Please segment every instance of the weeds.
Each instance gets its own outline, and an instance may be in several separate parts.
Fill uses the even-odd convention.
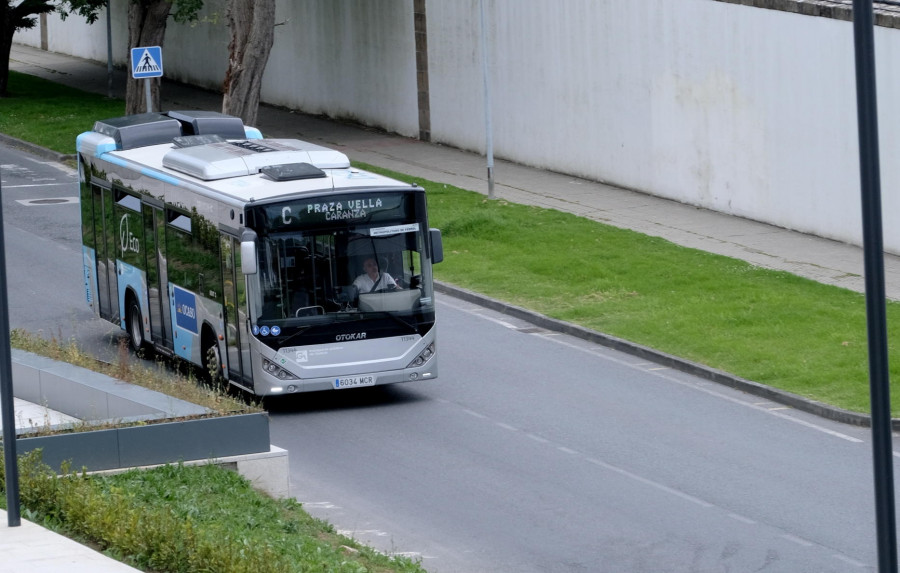
[[[112,364],[100,361],[78,347],[74,340],[62,341],[54,336],[47,338],[19,329],[11,330],[12,347],[95,371],[128,383],[133,384],[205,407],[217,416],[264,411],[257,400],[241,400],[242,396],[234,395],[201,383],[194,374],[192,369],[157,358],[154,362],[136,361],[125,338],[119,342],[116,361]],[[77,426],[73,430],[86,428]]]
[[[253,489],[247,480],[237,474],[214,465],[198,466],[169,465],[149,470],[132,470],[122,474],[102,477],[79,473],[64,465],[58,474],[40,460],[40,450],[19,457],[20,495],[28,519],[97,546],[105,552],[144,570],[183,573],[222,571],[237,573],[283,573],[299,571],[368,572],[423,572],[421,565],[406,558],[391,558],[335,533],[329,525],[308,515],[295,500],[273,500]],[[0,461],[0,484],[5,484],[4,469]]]

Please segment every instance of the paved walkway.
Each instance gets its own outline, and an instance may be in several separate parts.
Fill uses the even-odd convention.
[[[860,248],[722,214],[578,178],[501,161],[495,161],[495,195],[499,199],[557,209],[668,240],[684,246],[742,259],[762,267],[787,271],[811,279],[863,292],[863,256]],[[485,159],[479,155],[282,109],[261,106],[257,125],[266,137],[298,138],[339,149],[352,159],[487,194]],[[21,527],[0,529],[0,571],[115,573],[134,570],[74,542],[25,521]],[[13,45],[9,68],[105,95],[108,91],[107,65],[21,46]],[[218,110],[221,106],[221,95],[167,82],[163,88],[163,108]],[[900,257],[886,256],[885,262],[887,296],[900,300]],[[124,97],[125,71],[113,71],[113,96]]]
[[[53,426],[68,423],[73,423],[79,420],[73,417],[40,405],[16,398],[14,398],[15,426],[18,429],[29,429]],[[2,412],[0,412],[0,422],[2,422]]]

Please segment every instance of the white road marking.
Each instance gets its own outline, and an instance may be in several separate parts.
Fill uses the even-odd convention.
[[[63,183],[53,183],[35,184],[13,185],[4,185],[4,189],[12,189],[23,188],[40,187],[63,186],[71,187],[75,184],[72,182],[65,182]]]
[[[728,513],[728,517],[746,524],[754,525],[758,522],[749,518],[739,515],[740,514]]]
[[[584,458],[588,462],[631,479],[659,490],[676,496],[705,508],[715,507],[713,504],[664,485],[660,483],[638,475],[619,467],[593,458]]]
[[[851,565],[859,568],[868,567],[865,563],[860,562],[840,554],[833,555],[834,558]]]
[[[355,539],[360,535],[381,537],[387,537],[390,533],[380,530],[373,529],[365,530],[345,530],[337,529],[336,532],[341,535]]]
[[[335,505],[330,502],[325,501],[321,502],[301,502],[301,506],[305,508],[324,509],[331,509],[340,508],[340,506]]]
[[[810,547],[814,545],[814,543],[799,537],[794,536],[789,534],[784,534],[780,536],[784,539],[804,547]]]

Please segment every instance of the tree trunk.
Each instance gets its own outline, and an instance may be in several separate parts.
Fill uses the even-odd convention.
[[[128,23],[128,29],[129,63],[130,61],[130,49],[136,47],[163,46],[168,16],[172,5],[172,1],[162,0],[141,0],[129,2]],[[151,82],[151,105],[153,111],[160,111],[160,78],[136,80],[129,75],[126,85],[126,114],[143,113],[147,111],[145,82]]]
[[[274,40],[275,12],[275,0],[229,0],[226,15],[227,21],[231,31],[231,41],[229,45],[229,60],[223,86],[223,113],[241,117],[245,125],[252,126],[256,124],[260,95],[262,78]]]
[[[11,50],[12,40],[15,30],[10,24],[7,18],[0,17],[0,99],[8,96],[9,62]],[[0,6],[1,11],[6,9]]]
[[[16,2],[12,0],[0,0],[0,97],[8,97],[9,60],[14,33],[20,29],[32,29],[36,23],[34,16],[54,10],[54,5],[49,4],[47,0],[32,0],[28,2]]]

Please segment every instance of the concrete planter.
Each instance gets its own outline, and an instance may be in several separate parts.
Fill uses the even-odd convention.
[[[247,454],[270,452],[269,422],[267,413],[250,414],[158,423],[153,424],[37,437],[20,437],[17,441],[17,452],[22,454],[41,447],[43,462],[57,470],[63,461],[70,460],[73,469],[85,468],[90,471],[107,470],[197,460],[212,460]]]
[[[198,417],[212,414],[206,408],[69,364],[13,349],[13,384],[16,397],[92,424],[105,424],[108,429],[68,433],[68,424],[35,427],[56,432],[46,436],[37,436],[27,430],[19,432],[16,450],[20,454],[41,448],[43,462],[57,471],[65,460],[70,461],[74,470],[85,468],[91,472],[120,471],[124,469],[182,462],[186,464],[213,463],[233,469],[248,479],[258,488],[277,498],[290,496],[288,452],[270,444],[269,419],[266,412],[206,418]]]

